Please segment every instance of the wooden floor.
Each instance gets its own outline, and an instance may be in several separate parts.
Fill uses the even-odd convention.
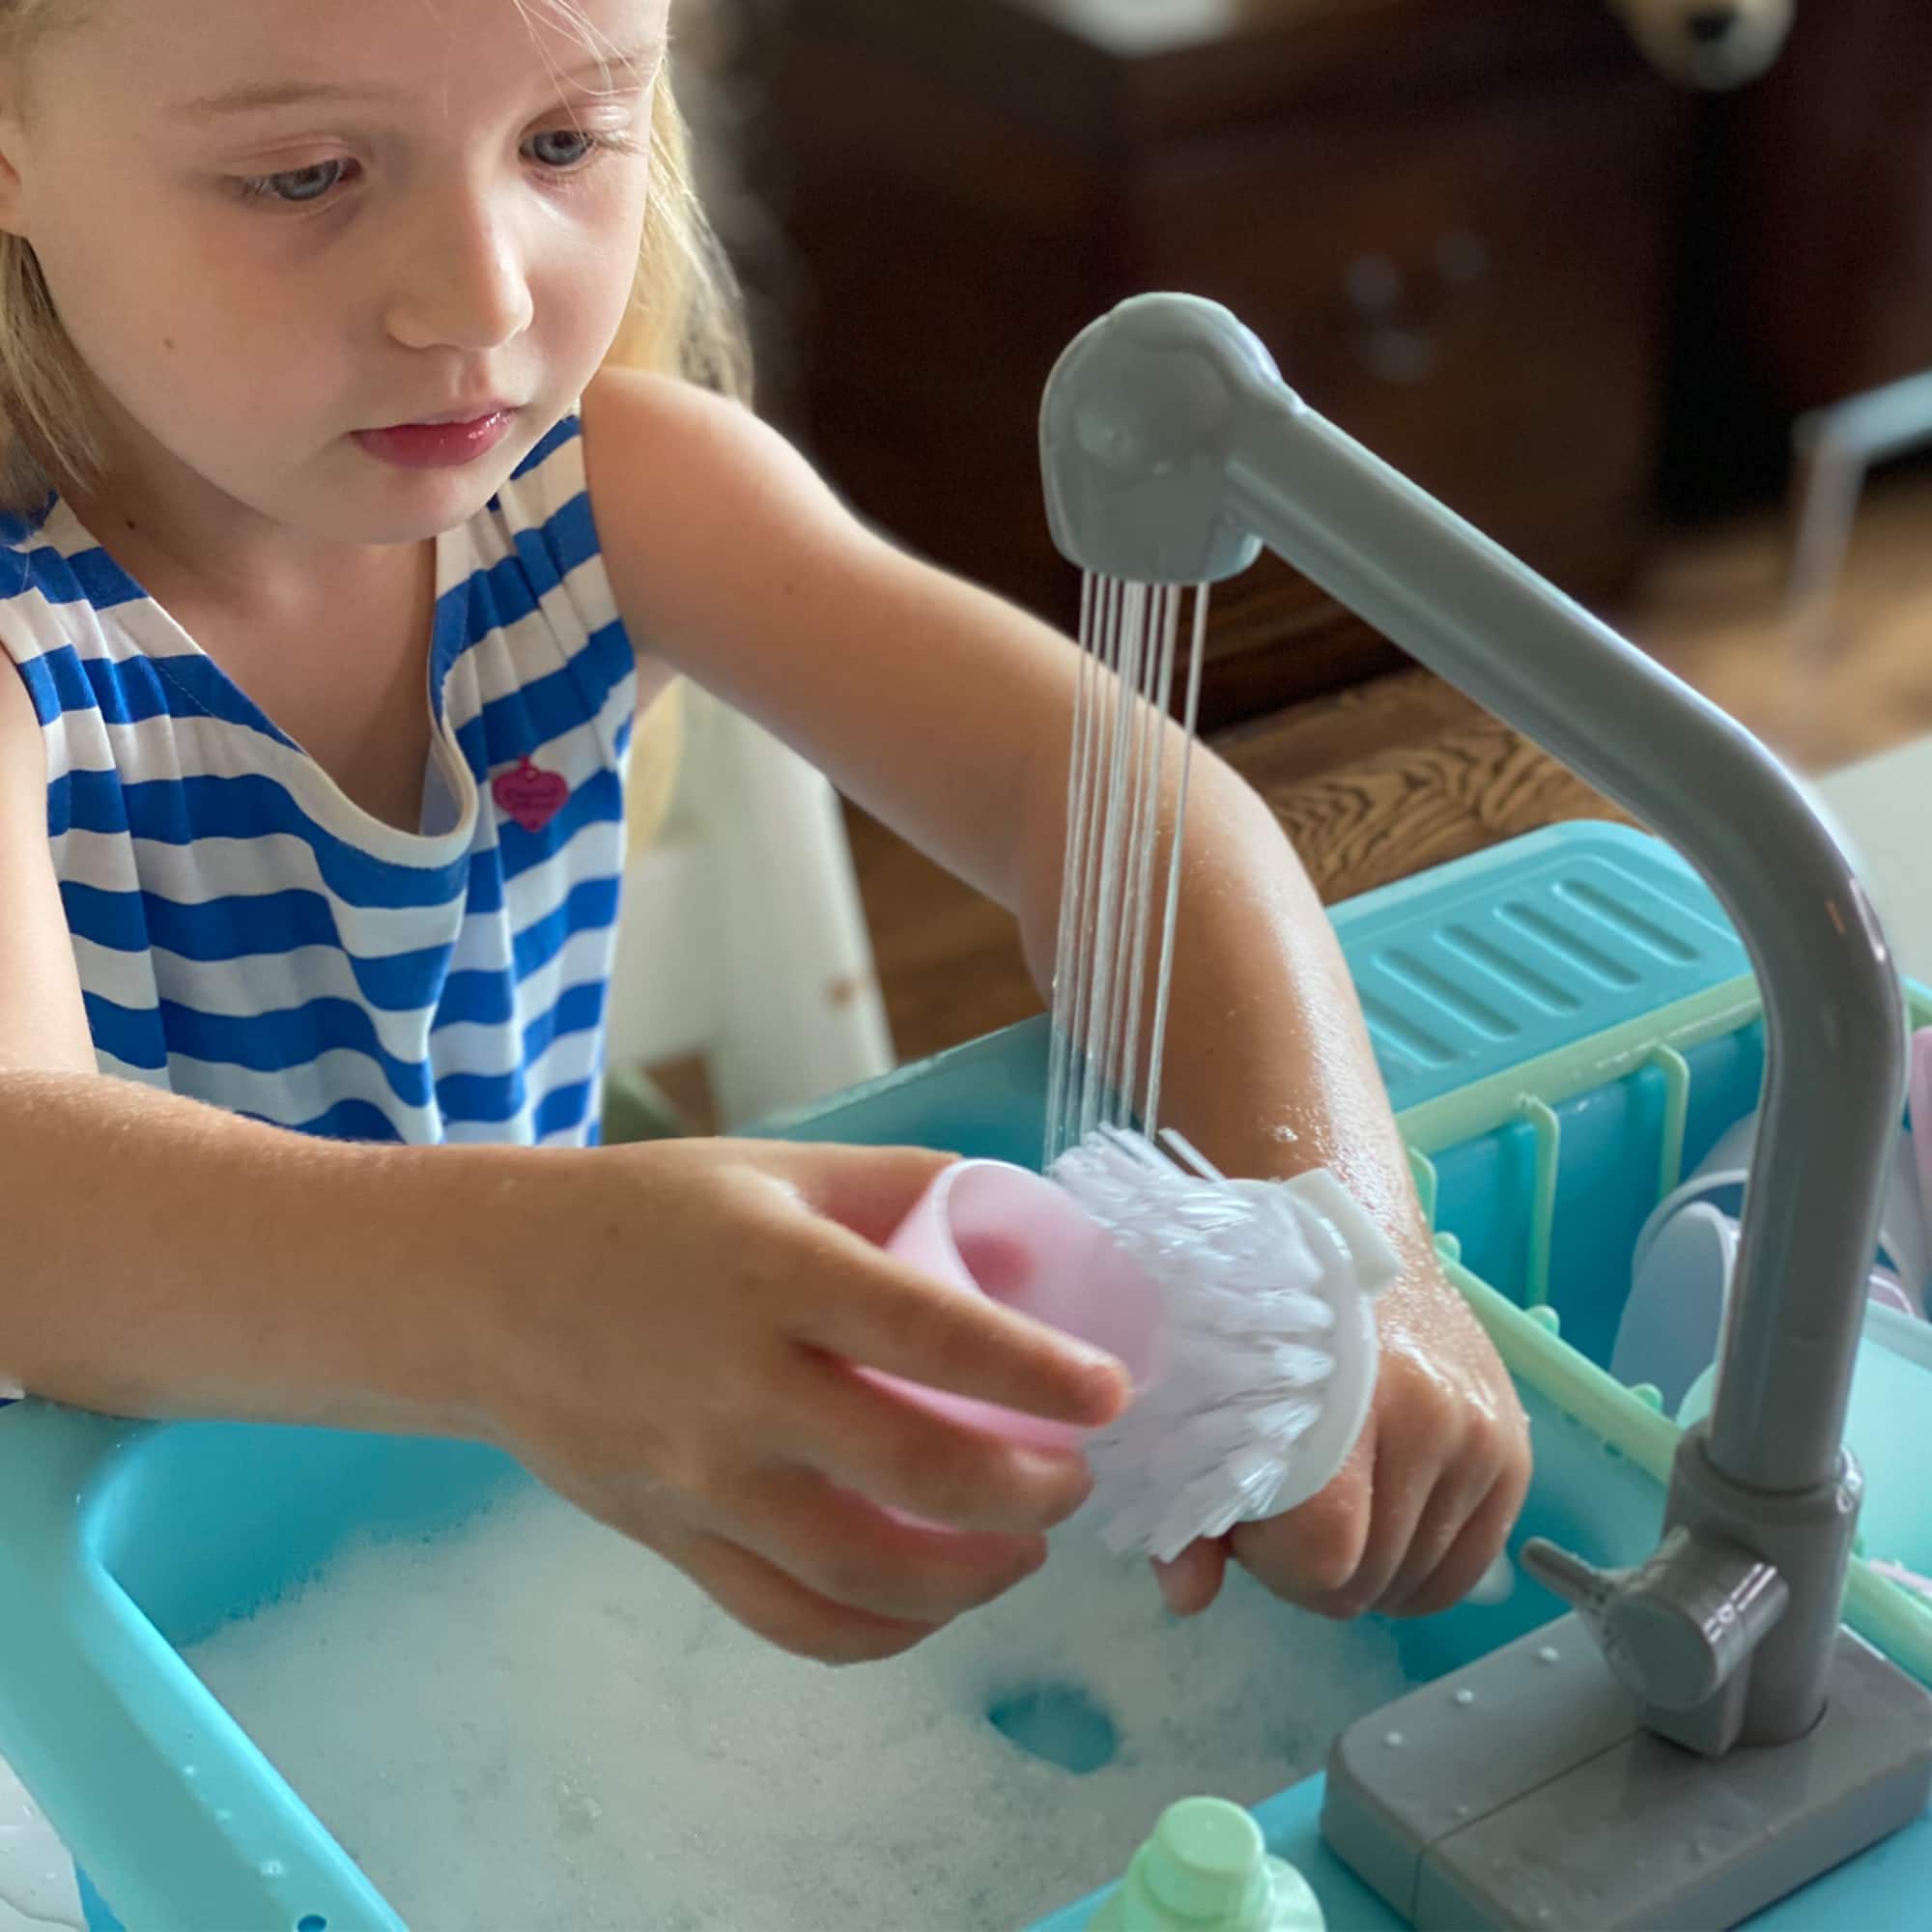
[[[1667,546],[1621,620],[1629,634],[1803,770],[1827,771],[1932,730],[1932,471],[1921,470],[1873,485],[1861,507],[1853,548],[1821,650],[1798,647],[1782,628],[1783,526],[1758,518]]]
[[[1826,770],[1932,729],[1932,476],[1916,475],[1874,489],[1865,503],[1825,651],[1795,652],[1782,620],[1783,525],[1763,517],[1668,544],[1629,608],[1610,614],[1628,634],[1803,769]],[[1215,742],[1274,807],[1325,899],[1331,902],[1555,819],[1607,813],[1604,801],[1453,691],[1418,670],[1301,707]],[[876,825],[853,813],[851,838],[895,1044],[901,1059],[915,1059],[1039,1010],[1009,920]]]

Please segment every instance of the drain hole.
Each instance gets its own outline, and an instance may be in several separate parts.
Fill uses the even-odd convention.
[[[986,1715],[994,1727],[1020,1750],[1079,1776],[1104,1769],[1117,1755],[1119,1741],[1114,1721],[1084,1691],[1067,1685],[1037,1686],[1001,1696],[991,1704]]]
[[[322,1915],[310,1914],[298,1920],[295,1932],[327,1932],[327,1920]]]

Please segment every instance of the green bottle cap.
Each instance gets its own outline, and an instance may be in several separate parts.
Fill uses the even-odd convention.
[[[1198,1797],[1180,1800],[1166,1809],[1144,1852],[1143,1878],[1148,1889],[1167,1912],[1183,1920],[1215,1922],[1239,1920],[1256,1888],[1265,1883],[1266,1847],[1260,1828],[1244,1809],[1220,1798]]]
[[[1321,1904],[1304,1877],[1285,1861],[1268,1856],[1261,1829],[1244,1809],[1219,1798],[1196,1797],[1179,1801],[1164,1811],[1152,1835],[1136,1852],[1123,1882],[1106,1896],[1093,1919],[1089,1932],[1324,1932]]]

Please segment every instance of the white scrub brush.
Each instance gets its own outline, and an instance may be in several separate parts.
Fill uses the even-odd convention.
[[[1172,1155],[1136,1133],[1104,1124],[1055,1161],[1051,1174],[1158,1286],[1161,1320],[1153,1373],[1125,1415],[1088,1440],[1103,1538],[1114,1550],[1172,1560],[1194,1540],[1292,1510],[1323,1489],[1341,1467],[1366,1421],[1378,1364],[1373,1299],[1400,1271],[1394,1250],[1340,1180],[1324,1169],[1283,1181],[1229,1179],[1171,1129],[1160,1136]]]

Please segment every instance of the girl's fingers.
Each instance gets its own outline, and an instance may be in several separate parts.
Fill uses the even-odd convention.
[[[1196,1540],[1170,1564],[1152,1558],[1151,1567],[1167,1607],[1172,1614],[1184,1618],[1200,1614],[1212,1605],[1223,1584],[1229,1548],[1224,1538]]]
[[[1466,1459],[1441,1476],[1409,1531],[1406,1547],[1400,1550],[1394,1571],[1373,1601],[1374,1610],[1386,1615],[1399,1614],[1404,1604],[1433,1577],[1463,1532],[1464,1526],[1489,1496],[1496,1479],[1492,1465],[1486,1460],[1471,1467]]]
[[[1459,1603],[1475,1587],[1506,1542],[1522,1508],[1522,1487],[1512,1478],[1500,1479],[1476,1510],[1469,1517],[1437,1566],[1388,1614],[1410,1618],[1437,1614]]]
[[[781,1406],[790,1421],[775,1447],[788,1460],[874,1503],[958,1530],[1002,1534],[1037,1534],[1067,1519],[1092,1491],[1092,1472],[1076,1448],[1028,1447],[927,1408],[909,1394],[882,1385],[845,1360],[800,1350],[787,1382],[781,1384]]]
[[[936,1178],[958,1158],[952,1154],[918,1148],[879,1148],[759,1142],[754,1156],[758,1171],[785,1183],[804,1207],[874,1245],[890,1238]]]
[[[932,1633],[937,1624],[883,1616],[835,1602],[793,1577],[756,1552],[721,1538],[691,1533],[664,1546],[664,1553],[685,1571],[723,1609],[756,1635],[794,1655],[835,1664],[878,1661],[904,1653]]]
[[[882,1619],[935,1627],[991,1601],[1036,1572],[1047,1558],[1044,1537],[960,1534],[887,1512],[804,1469],[771,1469],[757,1479],[744,1500],[733,1539],[826,1602]]]
[[[1441,1472],[1435,1444],[1418,1444],[1414,1434],[1401,1435],[1386,1429],[1378,1433],[1369,1527],[1357,1572],[1338,1594],[1329,1613],[1350,1618],[1365,1613],[1380,1600],[1401,1567],[1435,1492]]]
[[[1339,1474],[1317,1495],[1293,1511],[1264,1522],[1237,1524],[1230,1534],[1229,1546],[1239,1561],[1275,1594],[1324,1615],[1354,1614],[1336,1610],[1335,1604],[1351,1586],[1364,1562],[1372,1521],[1375,1493],[1377,1443],[1380,1435],[1374,1413]]]
[[[820,1232],[824,1266],[802,1284],[786,1323],[794,1339],[850,1362],[931,1387],[1079,1427],[1101,1427],[1117,1418],[1131,1394],[1127,1371],[1115,1357],[976,1294],[964,1293],[937,1282],[843,1231],[825,1223]]]

